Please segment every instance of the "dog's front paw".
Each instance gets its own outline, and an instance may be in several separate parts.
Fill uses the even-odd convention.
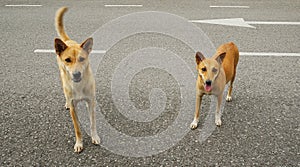
[[[196,129],[198,125],[198,121],[196,120],[195,120],[191,123],[190,127],[192,130]]]
[[[92,138],[92,143],[98,145],[100,144],[100,137],[96,134],[97,135],[93,135]]]
[[[67,102],[66,101],[65,108],[67,110],[71,109],[70,108]]]
[[[227,102],[231,102],[232,101],[232,97],[227,95],[226,100]]]
[[[215,122],[216,126],[221,126],[222,122],[220,118],[218,119],[216,119]]]
[[[74,152],[80,153],[83,149],[83,143],[81,142],[76,142],[76,144],[74,146]]]

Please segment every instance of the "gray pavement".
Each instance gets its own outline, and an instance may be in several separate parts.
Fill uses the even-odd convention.
[[[134,52],[147,47],[163,48],[170,51],[186,63],[186,66],[176,68],[171,71],[188,76],[181,68],[191,69],[195,76],[194,50],[183,42],[169,35],[147,32],[132,35],[121,39],[104,54],[91,54],[95,59],[102,58],[95,73],[97,85],[97,111],[99,136],[103,140],[100,146],[93,145],[89,136],[84,130],[84,151],[79,154],[73,152],[75,137],[69,112],[64,109],[65,100],[60,83],[55,53],[33,53],[37,49],[53,49],[53,42],[56,35],[54,24],[54,16],[57,9],[63,5],[70,8],[65,17],[65,26],[70,37],[77,41],[82,41],[93,34],[96,43],[102,40],[94,33],[101,27],[112,20],[131,13],[149,11],[160,11],[170,13],[191,20],[235,18],[242,18],[247,21],[300,22],[300,1],[295,1],[218,1],[108,1],[32,1],[11,1],[5,0],[0,2],[1,50],[0,73],[1,88],[0,95],[0,137],[1,143],[0,166],[202,166],[300,166],[300,95],[300,56],[240,56],[232,103],[226,103],[222,117],[223,125],[219,128],[215,128],[203,141],[199,136],[203,135],[210,104],[209,97],[204,98],[199,129],[193,131],[189,129],[193,111],[188,110],[178,122],[178,117],[182,117],[182,112],[194,107],[195,98],[185,99],[181,91],[194,89],[180,83],[177,77],[167,70],[148,66],[133,75],[127,92],[132,103],[137,110],[146,110],[151,108],[152,97],[165,102],[164,109],[158,117],[150,122],[135,121],[125,116],[124,111],[120,111],[114,100],[115,95],[110,87],[123,85],[114,82],[114,72],[118,70],[122,61]],[[214,46],[230,41],[234,41],[242,52],[253,52],[300,53],[300,25],[254,25],[255,29],[243,27],[190,23],[199,28],[205,33]],[[138,7],[104,7],[109,4],[138,4],[143,5]],[[230,6],[249,6],[249,8],[210,8],[211,5]],[[19,7],[4,6],[13,4],[39,4],[43,6]],[[154,139],[150,142],[135,145],[133,140]],[[169,127],[175,124],[181,125],[176,129],[170,132]],[[139,156],[132,156],[140,150],[146,153]],[[116,138],[111,137],[114,131],[120,132]],[[95,45],[93,49],[102,50],[102,46]],[[164,133],[171,134],[161,138],[157,137]],[[158,94],[152,94],[154,89],[159,88]],[[174,27],[176,31],[181,32],[180,27]],[[173,61],[172,57],[163,65]],[[105,34],[106,38],[115,34]],[[173,68],[172,63],[165,68]],[[129,138],[122,138],[124,133]],[[182,109],[183,104],[188,105]]]

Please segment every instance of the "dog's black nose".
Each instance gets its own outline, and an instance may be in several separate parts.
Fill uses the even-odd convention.
[[[206,80],[205,83],[206,85],[210,86],[212,82],[211,80]]]
[[[74,72],[73,75],[74,78],[80,78],[81,76],[81,72]]]

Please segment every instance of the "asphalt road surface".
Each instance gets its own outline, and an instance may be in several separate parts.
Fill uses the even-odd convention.
[[[134,0],[118,1],[37,1],[33,0],[21,1],[11,1],[5,0],[0,2],[1,51],[0,72],[1,89],[0,94],[0,166],[225,166],[300,166],[300,35],[300,1],[220,1],[138,1]],[[84,151],[79,154],[73,152],[75,141],[73,126],[69,112],[64,109],[65,100],[60,83],[53,42],[57,36],[54,25],[55,11],[62,6],[68,6],[69,10],[64,17],[67,32],[72,39],[80,42],[91,36],[95,39],[94,51],[91,56],[97,87],[97,114],[98,132],[102,142],[100,146],[93,145],[89,136],[87,116],[83,109],[79,111],[84,139]],[[228,41],[235,42],[241,53],[233,94],[233,101],[225,104],[222,119],[223,125],[218,129],[212,124],[210,108],[212,104],[209,97],[204,97],[199,128],[195,131],[189,128],[193,116],[195,100],[194,94],[196,73],[194,59],[195,50],[199,50],[207,55],[214,52],[214,48]],[[241,18],[239,22],[229,21],[231,25],[220,25],[224,20],[214,24],[191,22],[193,20],[232,19]]]

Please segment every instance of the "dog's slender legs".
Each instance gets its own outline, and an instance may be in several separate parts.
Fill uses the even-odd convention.
[[[221,113],[220,108],[222,103],[223,93],[222,93],[216,97],[218,98],[217,106],[215,114],[215,123],[217,126],[221,126],[222,122],[221,121]]]
[[[65,109],[68,110],[70,109],[70,103],[69,105],[70,101],[68,96],[66,96],[70,93],[65,89],[63,89],[66,101],[65,105]]]
[[[77,115],[75,110],[76,104],[76,102],[74,105],[74,102],[68,102],[70,105],[70,112],[72,119],[74,127],[76,139],[76,142],[74,146],[74,151],[79,153],[80,152],[83,150],[83,146],[81,130],[80,129],[78,120]]]
[[[67,110],[71,109],[70,108],[68,103],[66,99],[65,108]]]
[[[235,79],[236,70],[234,69],[233,77],[232,78],[230,82],[229,90],[227,95],[226,100],[228,102],[232,101],[232,95],[231,97],[233,87],[233,83]]]
[[[87,101],[88,112],[89,110],[90,121],[91,135],[92,139],[92,143],[95,144],[100,144],[100,139],[97,133],[96,125],[95,110],[95,101],[94,99]]]
[[[230,84],[227,96],[226,95],[226,100],[227,102],[231,102],[232,100],[232,96],[231,95],[233,86],[233,82],[231,81],[230,80]]]
[[[202,96],[204,95],[197,93],[196,98],[196,103],[195,112],[194,119],[190,126],[192,130],[193,129],[196,129],[198,125],[200,112],[200,108],[202,100]]]

